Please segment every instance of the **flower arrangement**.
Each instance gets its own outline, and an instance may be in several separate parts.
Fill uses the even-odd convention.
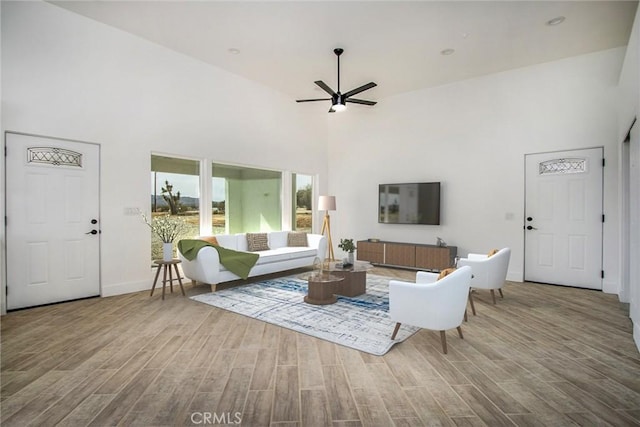
[[[356,249],[356,247],[353,241],[353,239],[341,239],[339,244],[338,247],[344,251],[349,253],[353,253]]]
[[[159,216],[154,218],[150,221],[144,213],[140,213],[144,221],[151,229],[154,234],[164,243],[173,243],[180,234],[186,231],[186,222],[182,219],[176,216],[166,215]]]

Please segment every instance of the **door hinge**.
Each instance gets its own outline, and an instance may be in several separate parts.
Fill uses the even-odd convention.
[[[602,162],[602,166],[605,167],[605,160],[603,157]]]
[[[604,224],[605,220],[605,214],[602,214],[602,221]]]
[[[604,270],[601,270],[601,278],[604,278],[605,276]]]

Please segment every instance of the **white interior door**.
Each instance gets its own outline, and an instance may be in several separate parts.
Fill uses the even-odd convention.
[[[602,289],[602,284],[603,156],[602,148],[588,149],[526,155],[525,240],[525,280],[529,281],[597,289]]]
[[[100,291],[99,272],[99,145],[11,133],[6,133],[6,183],[7,289],[7,309],[13,309],[99,295]]]
[[[637,335],[640,330],[640,263],[637,261],[640,260],[640,130],[637,122],[631,129],[630,133],[629,148],[629,162],[628,189],[628,221],[627,228],[629,233],[626,242],[627,257],[628,261],[627,266],[628,271],[626,275],[630,307],[630,316],[634,323],[634,328],[635,340],[640,349],[640,336]]]

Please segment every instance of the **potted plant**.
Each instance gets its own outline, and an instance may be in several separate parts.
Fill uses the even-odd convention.
[[[343,251],[348,253],[348,263],[350,264],[354,264],[354,251],[356,250],[356,246],[354,243],[353,239],[341,239],[339,244],[338,247],[343,250]]]
[[[163,243],[163,261],[169,261],[173,259],[173,242],[177,239],[180,234],[186,230],[186,224],[184,220],[176,216],[165,215],[153,217],[151,221],[142,212],[141,215],[145,223],[150,227],[152,231]]]

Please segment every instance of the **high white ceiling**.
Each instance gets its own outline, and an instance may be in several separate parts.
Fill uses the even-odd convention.
[[[115,1],[50,1],[57,5],[271,87],[295,99],[325,97],[313,82],[320,79],[337,90],[335,47],[346,49],[341,58],[341,91],[345,92],[370,81],[376,82],[379,86],[356,96],[363,99],[377,100],[400,93],[444,84],[455,81],[610,48],[627,45],[638,1],[392,1]],[[567,18],[561,25],[547,25],[547,21],[560,16]],[[441,55],[443,49],[456,49],[452,55]],[[229,49],[236,49],[240,52],[234,55]]]

